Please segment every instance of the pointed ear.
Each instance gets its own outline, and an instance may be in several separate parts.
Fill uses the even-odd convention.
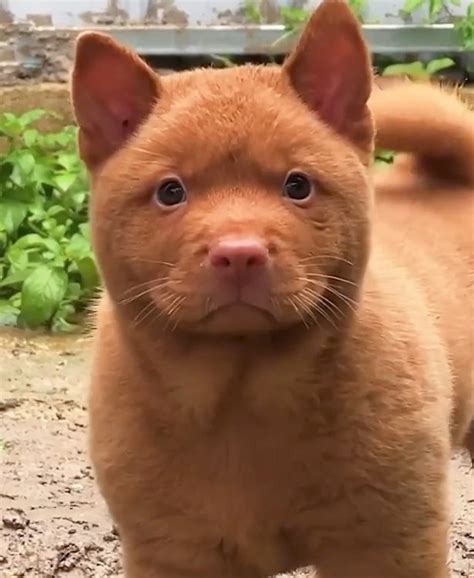
[[[309,108],[316,112],[322,120],[340,134],[351,140],[355,145],[364,151],[371,149],[373,136],[373,128],[367,102],[371,92],[372,80],[371,60],[362,33],[361,28],[350,8],[344,0],[324,0],[308,22],[296,47],[283,66],[288,75],[292,86]]]
[[[79,128],[79,145],[81,156],[90,170],[94,169],[120,148],[150,113],[159,95],[160,87],[157,75],[134,53],[117,43],[108,36],[97,32],[87,32],[80,35],[76,44],[75,58],[72,76],[72,102]]]

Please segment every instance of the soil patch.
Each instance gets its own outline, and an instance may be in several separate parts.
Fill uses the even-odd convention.
[[[86,339],[38,337],[31,338],[19,332],[0,332],[0,578],[45,578],[49,577],[100,578],[121,576],[120,544],[103,502],[97,492],[87,454],[86,418],[85,405],[90,346]],[[453,578],[474,578],[474,549],[472,471],[466,457],[458,456],[452,462],[453,527],[451,565]]]

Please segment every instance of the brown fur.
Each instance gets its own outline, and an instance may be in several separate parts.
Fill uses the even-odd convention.
[[[456,179],[430,160],[448,158],[467,168],[473,118],[454,99],[427,88],[421,110],[407,85],[407,99],[396,109],[388,91],[373,95],[371,103],[382,146],[395,146],[420,157],[427,179],[412,164],[395,167],[383,175],[374,207],[367,169],[372,149],[372,120],[366,105],[371,89],[369,60],[357,24],[343,1],[326,0],[311,20],[298,47],[283,68],[246,66],[222,71],[200,70],[158,79],[129,52],[99,34],[83,35],[78,43],[73,88],[82,155],[90,167],[94,190],[91,213],[94,243],[106,287],[99,312],[90,406],[92,455],[100,486],[122,536],[127,578],[261,578],[309,564],[315,565],[321,578],[447,578],[448,539],[447,471],[450,452],[464,441],[473,415],[472,358],[473,192],[468,169]],[[213,310],[218,288],[207,260],[209,248],[229,233],[263,238],[271,256],[272,314],[242,304]],[[153,202],[153,190],[162,179],[177,174],[188,185],[188,204],[164,211]],[[296,207],[280,193],[288,170],[303,170],[313,181],[316,193],[308,202]],[[430,142],[430,131],[441,132],[457,146],[451,150]],[[432,116],[437,107],[446,107],[446,116]]]

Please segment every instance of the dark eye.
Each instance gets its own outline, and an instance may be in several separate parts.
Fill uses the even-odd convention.
[[[287,177],[284,186],[284,194],[290,199],[296,201],[303,201],[307,199],[311,196],[313,189],[311,182],[304,174],[294,172],[296,173],[290,173]]]
[[[183,203],[186,199],[186,192],[184,187],[180,181],[175,179],[171,179],[161,183],[157,189],[155,194],[157,202],[161,205],[167,207],[172,207]]]

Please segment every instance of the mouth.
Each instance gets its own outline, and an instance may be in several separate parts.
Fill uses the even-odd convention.
[[[270,310],[244,301],[233,301],[213,307],[201,319],[199,323],[206,331],[210,331],[214,333],[231,334],[244,334],[265,331],[271,331],[279,326],[278,320],[276,314]]]
[[[276,316],[274,312],[270,307],[248,302],[242,299],[235,299],[235,300],[219,304],[211,305],[208,309],[203,319],[210,319],[221,315],[225,315],[231,317],[238,318],[239,316],[258,315],[262,316],[270,320],[276,320]]]

